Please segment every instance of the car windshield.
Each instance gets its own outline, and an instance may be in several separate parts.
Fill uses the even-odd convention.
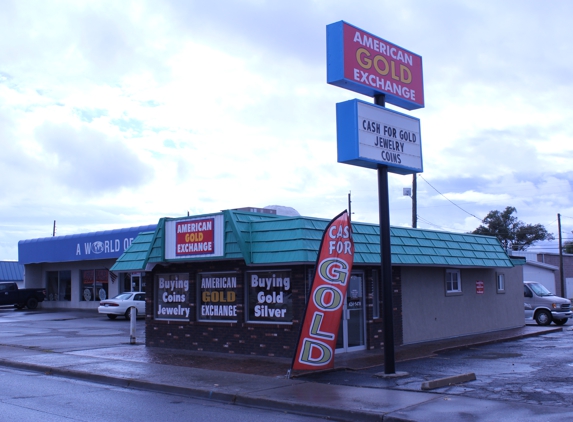
[[[132,293],[123,293],[114,297],[113,299],[123,300],[127,300],[131,297]]]
[[[530,283],[529,286],[534,292],[537,295],[542,297],[545,296],[553,296],[553,294],[546,288],[542,285],[538,283]]]

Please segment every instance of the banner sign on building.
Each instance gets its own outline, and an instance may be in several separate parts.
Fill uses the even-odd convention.
[[[353,265],[354,246],[350,221],[346,210],[331,221],[324,232],[317,260],[315,272],[299,339],[292,365],[292,370],[307,370],[328,369],[334,367],[334,354],[344,302]]]
[[[292,323],[292,299],[291,272],[288,270],[280,270],[276,271],[249,271],[246,276],[248,311],[248,322],[277,323]]]
[[[155,276],[154,289],[154,318],[158,320],[188,321],[190,318],[190,306],[189,302],[190,296],[190,290],[189,275],[184,272],[179,274],[158,274]]]
[[[144,226],[72,235],[54,236],[40,239],[22,240],[18,242],[18,251],[19,263],[23,265],[34,263],[68,262],[110,259],[117,259],[130,247],[133,240],[142,232],[155,231],[157,224]]]
[[[327,83],[334,85],[372,97],[379,94],[384,94],[387,102],[406,109],[411,110],[424,107],[424,98],[422,64],[422,60],[420,56],[364,31],[345,22],[342,21],[327,25]]]
[[[224,252],[223,231],[223,214],[219,214],[197,218],[185,218],[181,219],[167,220],[165,224],[165,259],[184,259],[223,256]]]
[[[336,104],[338,158],[338,162],[374,169],[380,164],[388,166],[390,171],[401,175],[423,172],[421,140],[420,120],[416,118],[373,104],[357,100],[350,100]]]
[[[200,273],[198,276],[199,305],[198,310],[198,320],[203,321],[237,321],[237,272],[223,273]]]

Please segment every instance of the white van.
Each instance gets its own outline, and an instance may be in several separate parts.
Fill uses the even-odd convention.
[[[564,325],[570,317],[571,319],[573,315],[571,311],[571,301],[554,295],[541,284],[537,282],[529,281],[524,281],[524,295],[525,317],[526,321],[536,321],[538,325],[544,326],[549,325],[552,321],[557,325]]]

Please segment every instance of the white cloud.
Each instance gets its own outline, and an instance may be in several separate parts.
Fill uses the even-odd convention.
[[[330,2],[325,0],[278,2],[261,0],[220,2],[138,1],[83,3],[65,0],[40,2],[25,0],[0,2],[0,166],[5,178],[1,186],[0,259],[17,259],[17,240],[49,236],[55,219],[60,235],[154,223],[161,217],[212,212],[227,208],[276,204],[293,207],[303,215],[331,218],[347,206],[350,190],[355,221],[378,222],[378,192],[376,171],[336,163],[335,103],[353,98],[370,99],[326,84],[326,25],[341,19],[423,56],[426,108],[407,113],[421,119],[424,172],[418,180],[419,227],[471,232],[490,210],[514,206],[524,222],[545,224],[553,232],[556,213],[562,213],[564,232],[573,228],[570,158],[572,152],[569,99],[573,93],[570,21],[573,4],[563,0],[542,4],[533,0],[488,1],[401,1]],[[391,224],[411,225],[411,199],[402,195],[402,188],[411,185],[411,176],[390,175]]]

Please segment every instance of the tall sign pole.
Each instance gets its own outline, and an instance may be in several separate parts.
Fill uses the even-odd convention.
[[[357,100],[352,100],[337,104],[337,132],[338,162],[364,167],[377,170],[378,180],[381,272],[382,276],[384,340],[384,369],[386,374],[395,374],[395,358],[391,248],[391,235],[389,205],[388,173],[415,174],[423,171],[421,151],[420,120],[385,108],[385,102],[410,110],[424,107],[424,99],[421,57],[349,24],[341,21],[327,26],[327,82],[374,98],[374,105]]]
[[[380,235],[381,267],[381,271],[383,288],[382,291],[384,331],[384,366],[385,374],[395,374],[395,354],[393,306],[393,298],[391,260],[391,243],[389,201],[388,166],[380,164],[377,167],[378,181],[379,215]],[[374,99],[375,104],[385,107],[385,95],[377,95]]]
[[[565,286],[564,268],[563,261],[563,247],[562,240],[561,221],[561,217],[560,213],[557,214],[558,220],[558,230],[559,234],[558,238],[559,244],[559,260],[560,282],[560,288],[561,292],[560,293],[562,297],[566,297]]]
[[[417,174],[413,172],[412,178],[413,176],[412,183],[412,228],[417,228]]]
[[[391,242],[388,187],[388,167],[383,165],[379,165],[377,170],[378,174],[379,214],[380,234],[381,268],[383,291],[384,342],[384,366],[385,374],[395,374],[395,355],[394,332],[393,303],[392,297],[393,293],[392,282],[391,255]]]

